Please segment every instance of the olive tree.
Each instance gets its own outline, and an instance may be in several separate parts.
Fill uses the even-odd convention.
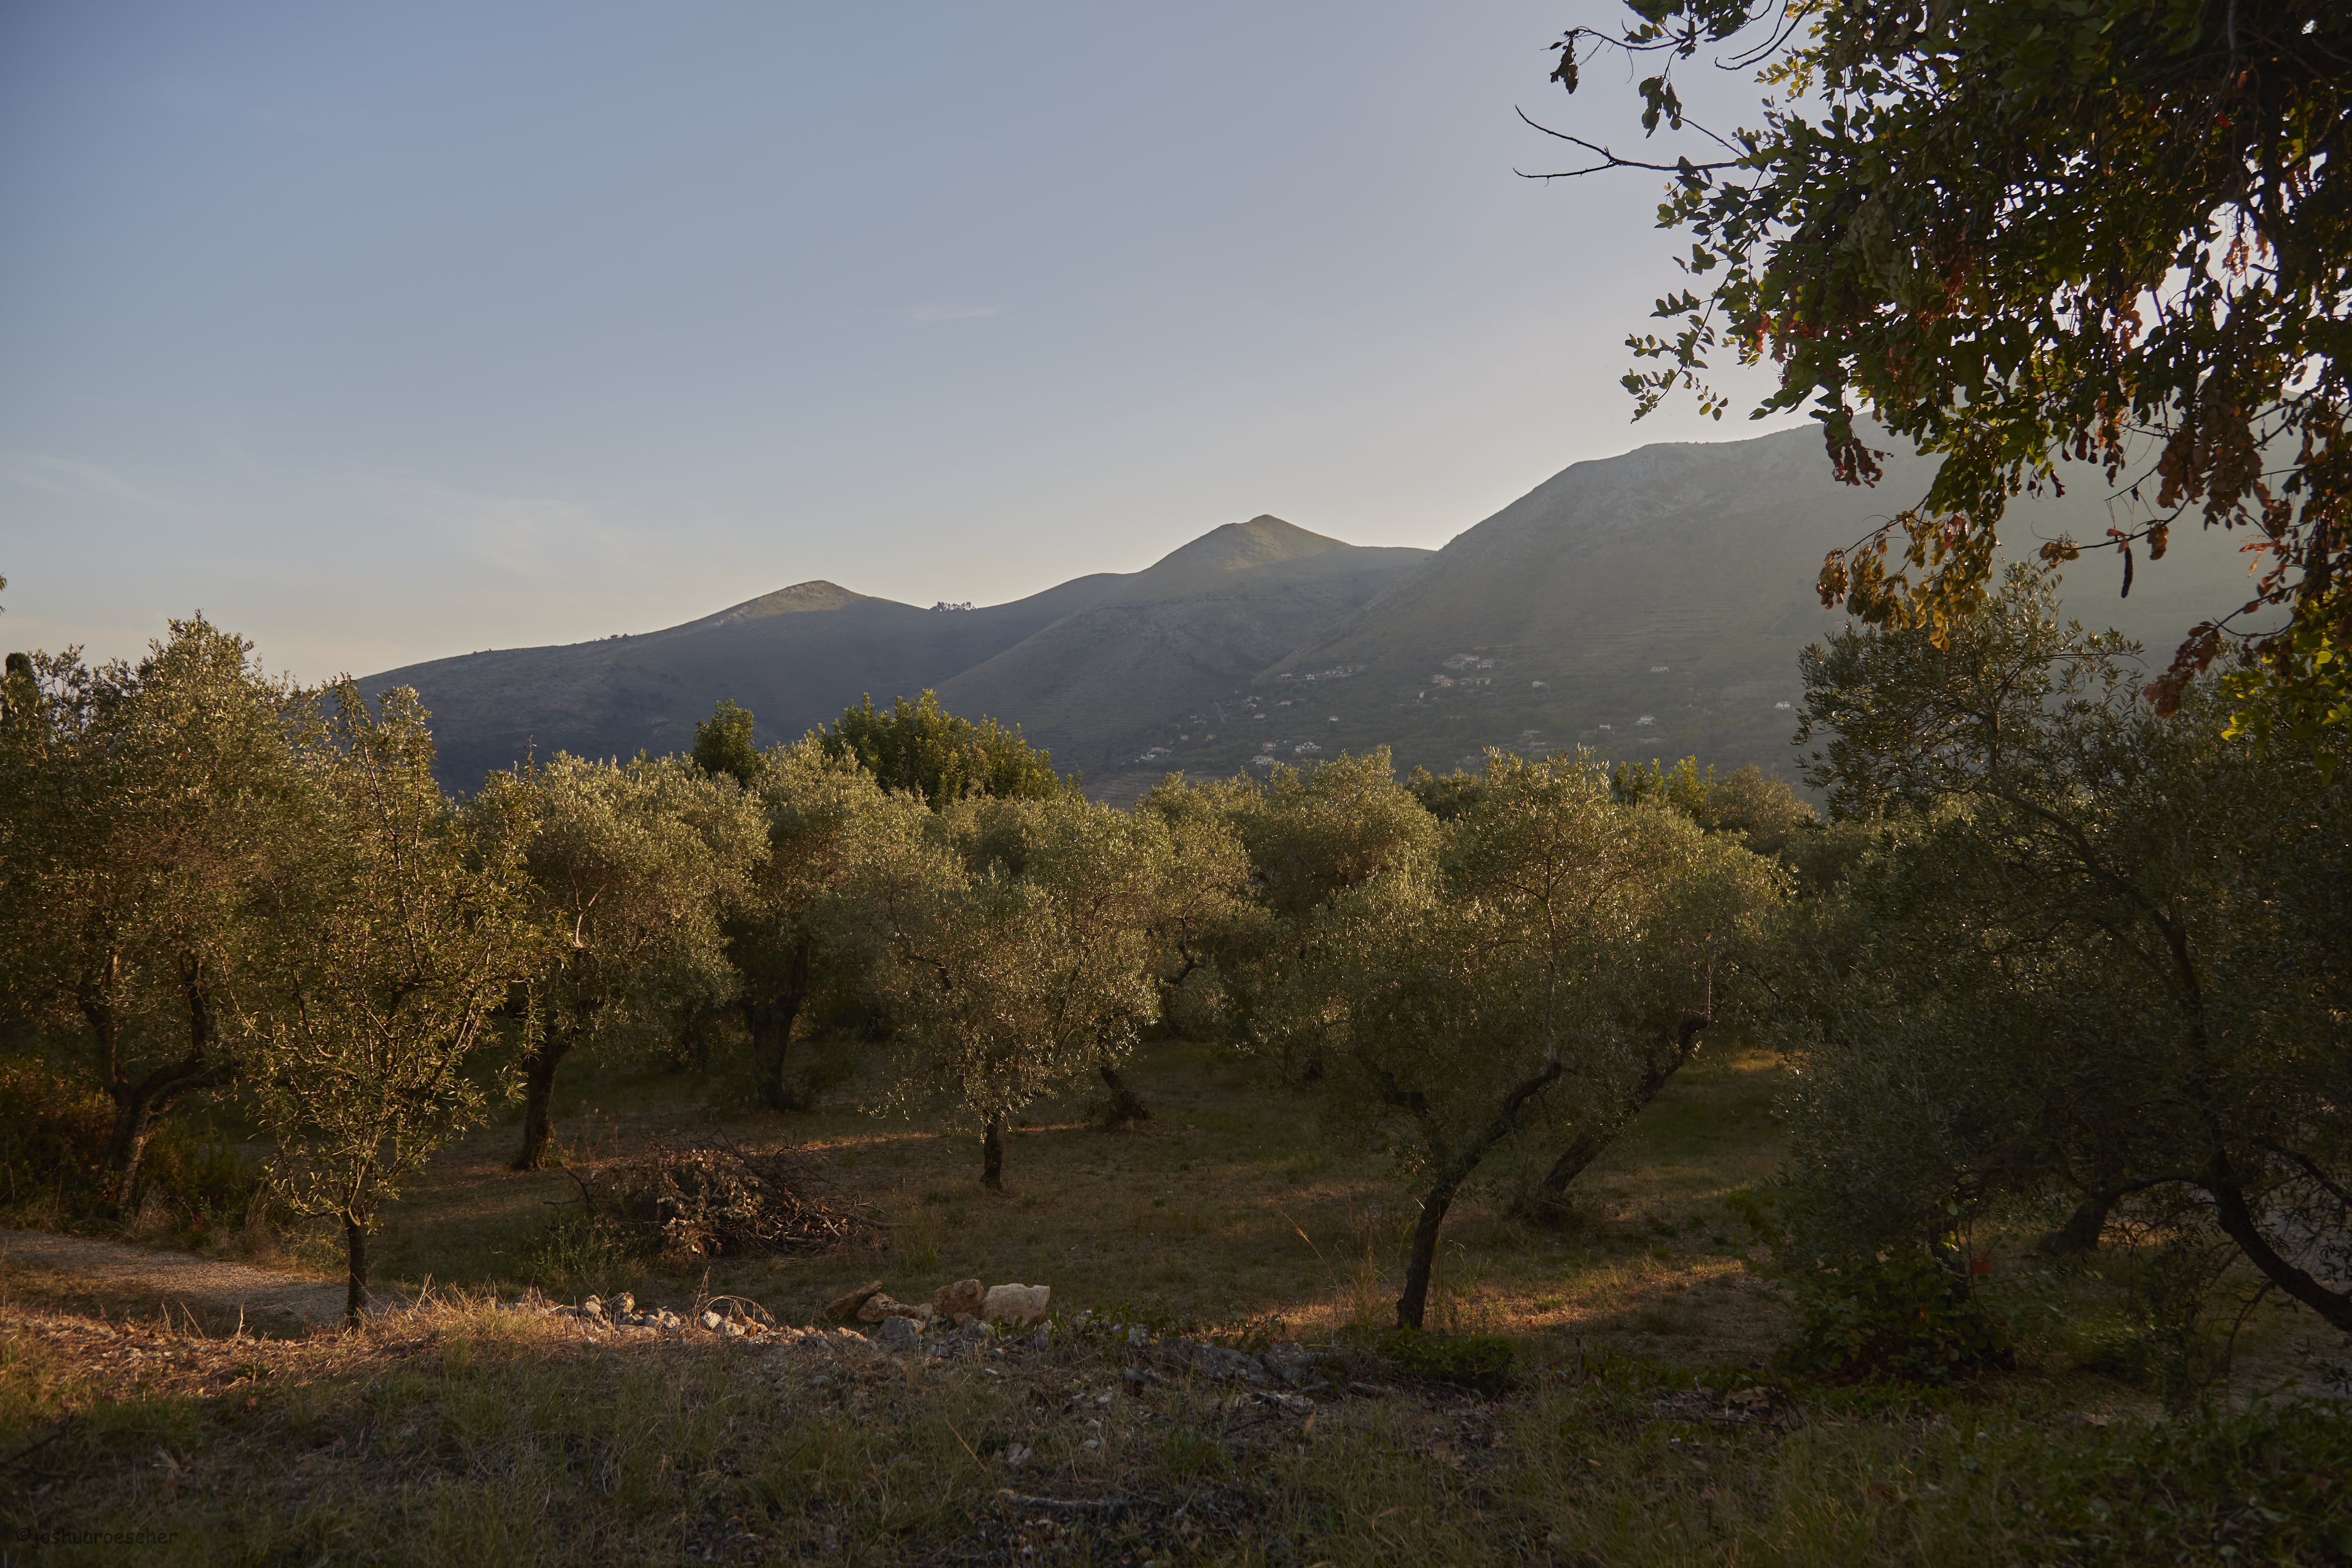
[[[1792,1108],[1796,1183],[1811,1211],[1817,1250],[1864,1256],[2016,1198],[2057,1198],[2076,1208],[2072,1243],[2095,1244],[2111,1213],[2160,1205],[2170,1234],[2216,1239],[2272,1289],[2352,1332],[2352,1071],[2342,1033],[2352,984],[2352,773],[2342,743],[2267,754],[2226,735],[2227,701],[2200,682],[2168,720],[2144,694],[2129,645],[2060,619],[2048,579],[2020,569],[1987,613],[1939,647],[1922,632],[1854,629],[1807,656],[1806,723],[1826,741],[1815,770],[1839,812],[1902,811],[1912,825],[1853,878],[1836,963],[1824,966],[1801,1050],[1805,1070]]]
[[[1397,1312],[1401,1326],[1422,1326],[1441,1228],[1451,1204],[1493,1155],[1510,1146],[1588,1159],[1688,1059],[1716,1013],[1719,983],[1777,898],[1776,873],[1767,862],[1659,804],[1616,801],[1601,769],[1583,758],[1532,762],[1492,757],[1479,790],[1424,851],[1399,859],[1332,900],[1318,916],[1290,988],[1289,1026],[1318,1039],[1336,1115],[1391,1134],[1421,1200]]]
[[[751,873],[747,888],[722,919],[726,952],[734,970],[737,1006],[749,1037],[760,1095],[778,1111],[803,1109],[805,1100],[786,1072],[793,1030],[811,998],[827,983],[853,980],[860,963],[856,945],[839,941],[836,900],[871,860],[904,844],[929,815],[919,795],[886,793],[854,757],[831,755],[814,741],[765,752],[749,795],[764,827],[765,851]]]
[[[553,1091],[560,1066],[573,1051],[593,1043],[646,1037],[697,1001],[727,1001],[734,984],[720,926],[766,850],[758,805],[731,778],[713,778],[683,758],[604,764],[562,755],[514,780],[528,805],[524,851],[537,917],[556,939],[558,958],[541,984],[545,1028],[523,1057],[524,1128],[516,1170],[542,1169],[551,1135]]]
[[[107,1162],[115,1206],[126,1210],[135,1198],[142,1155],[163,1117],[227,1081],[222,1027],[249,978],[265,921],[256,896],[284,867],[307,796],[289,739],[308,721],[302,695],[254,664],[251,644],[201,619],[177,621],[141,660],[89,667],[74,653],[25,656],[9,676],[7,710],[0,721],[0,966],[11,1008],[86,1063],[116,1108]]]
[[[888,710],[876,710],[870,696],[813,735],[828,757],[855,760],[887,791],[915,791],[935,809],[969,795],[1037,799],[1048,797],[1072,786],[1053,772],[1050,754],[1028,744],[1017,726],[1008,729],[987,718],[976,722],[947,712],[928,689],[913,701],[900,696]]]
[[[1258,897],[1250,857],[1235,821],[1236,806],[1258,799],[1257,788],[1244,778],[1196,786],[1171,773],[1137,803],[1136,813],[1160,821],[1168,835],[1171,863],[1154,916],[1163,1027],[1195,1038],[1232,1038],[1235,1033],[1236,981],[1244,969],[1265,947],[1275,917]],[[1115,1118],[1140,1119],[1143,1108],[1114,1076],[1107,1073]]]
[[[1267,909],[1294,922],[1340,892],[1425,849],[1434,841],[1437,821],[1409,789],[1395,779],[1390,752],[1384,746],[1360,756],[1348,754],[1302,769],[1278,765],[1261,787],[1243,787],[1226,806],[1248,855],[1255,885]]]
[[[235,1032],[251,1108],[275,1144],[272,1181],[296,1215],[337,1221],[345,1239],[347,1318],[356,1324],[367,1309],[368,1241],[381,1208],[445,1142],[478,1123],[513,1089],[511,1069],[482,1070],[483,1047],[495,1041],[511,994],[539,975],[551,947],[531,911],[520,852],[521,791],[496,776],[472,813],[456,812],[436,784],[426,717],[411,689],[384,692],[375,715],[348,679],[336,689],[329,731],[305,761],[320,805],[299,858],[273,890],[272,984],[254,989]],[[537,1021],[525,1014],[515,1031],[527,1047]],[[509,832],[480,831],[501,818]]]
[[[921,841],[873,866],[860,880],[856,912],[875,959],[876,985],[909,1057],[894,1100],[943,1101],[954,1120],[982,1134],[983,1185],[1002,1187],[1004,1123],[1034,1100],[1122,1058],[1159,1008],[1153,921],[1173,859],[1161,825],[1062,794],[1045,800],[987,802],[957,819],[935,821]]]
[[[1283,1026],[1285,987],[1305,952],[1308,931],[1319,911],[1334,899],[1389,868],[1416,862],[1435,844],[1441,820],[1412,788],[1396,779],[1391,754],[1384,746],[1360,756],[1347,754],[1300,770],[1279,765],[1262,784],[1239,779],[1213,791],[1247,856],[1250,896],[1265,914],[1250,942],[1234,954],[1226,971],[1239,1035],[1278,1050],[1288,1073],[1311,1082],[1323,1071],[1317,1036]]]

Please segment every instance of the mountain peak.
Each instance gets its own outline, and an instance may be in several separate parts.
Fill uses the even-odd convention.
[[[812,580],[782,588],[674,629],[708,628],[736,625],[787,614],[839,610],[854,604],[887,602],[858,594],[824,580]]]
[[[1166,577],[1192,579],[1197,576],[1234,574],[1357,547],[1320,535],[1268,514],[1262,514],[1244,522],[1220,525],[1167,554],[1134,577],[1138,584]]]

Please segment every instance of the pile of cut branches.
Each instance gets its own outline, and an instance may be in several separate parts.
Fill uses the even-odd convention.
[[[879,1228],[863,1205],[836,1204],[824,1192],[817,1156],[793,1147],[757,1154],[722,1138],[714,1143],[666,1147],[580,1169],[569,1168],[591,1222],[618,1235],[632,1249],[679,1263],[761,1253],[816,1253],[841,1247],[875,1233]]]

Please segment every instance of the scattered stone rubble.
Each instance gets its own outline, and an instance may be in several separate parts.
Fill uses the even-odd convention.
[[[991,1287],[973,1278],[940,1287],[929,1303],[910,1304],[895,1300],[875,1279],[826,1303],[821,1316],[835,1327],[799,1328],[764,1321],[765,1315],[731,1298],[716,1299],[690,1320],[662,1307],[639,1311],[633,1295],[589,1296],[577,1305],[550,1304],[530,1294],[514,1308],[574,1319],[584,1328],[618,1335],[709,1336],[771,1349],[804,1348],[872,1356],[993,1357],[1047,1348],[1057,1328],[1047,1317],[1050,1287],[1008,1283]],[[1156,1334],[1145,1324],[1104,1322],[1083,1311],[1066,1321],[1065,1331],[1101,1334],[1138,1353],[1122,1376],[1131,1392],[1164,1378],[1184,1376],[1245,1384],[1260,1401],[1304,1410],[1307,1394],[1332,1394],[1314,1351],[1293,1342],[1276,1342],[1254,1353],[1183,1336]]]

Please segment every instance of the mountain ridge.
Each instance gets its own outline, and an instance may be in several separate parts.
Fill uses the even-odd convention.
[[[1729,442],[1663,443],[1569,466],[1433,551],[1354,545],[1265,514],[1211,529],[1135,573],[1086,574],[998,606],[925,610],[813,578],[660,631],[583,644],[460,656],[383,672],[362,685],[416,684],[435,716],[446,784],[459,791],[531,752],[610,755],[679,750],[721,697],[752,710],[761,742],[793,739],[870,693],[877,701],[933,689],[952,710],[1018,725],[1106,798],[1129,798],[1171,768],[1217,774],[1391,744],[1400,763],[1445,769],[1494,745],[1534,753],[1581,745],[1617,757],[1694,755],[1726,767],[1754,762],[1788,774],[1799,649],[1844,623],[1820,605],[1811,584],[1823,552],[1850,544],[1927,490],[1932,461],[1897,452],[1875,490],[1838,485],[1810,427]],[[2130,599],[2116,600],[2104,556],[2085,555],[2066,583],[2074,612],[2145,639],[2159,663],[2189,625],[2244,597],[2236,556],[2190,536],[2142,572]],[[2063,530],[2081,541],[2103,537],[2108,498],[2086,484],[2062,500],[2021,498],[2003,528],[2021,550]]]
[[[1416,564],[1428,552],[1367,549],[1324,537],[1265,514],[1209,531],[1135,574],[1089,573],[1002,605],[922,609],[812,578],[673,626],[583,643],[494,650],[418,662],[364,678],[363,691],[414,685],[433,714],[444,786],[467,792],[488,772],[561,750],[594,757],[681,750],[692,744],[692,727],[723,697],[752,710],[761,742],[795,738],[868,695],[882,702],[929,689],[1017,724],[1032,708],[1045,722],[1047,744],[1078,748],[1062,767],[1093,768],[1104,753],[1093,742],[1102,707],[1133,708],[1136,695],[1105,689],[1140,680],[1150,687],[1145,704],[1182,705],[1216,682],[1246,674],[1291,640],[1264,624],[1269,616],[1321,620],[1361,602],[1386,577]],[[1016,679],[1008,714],[988,709],[987,692],[1002,669],[955,697],[953,681],[1058,626],[1064,629],[1016,670],[1058,660],[1071,667],[1055,688],[1061,700],[1039,707]],[[1149,625],[1175,653],[1109,673],[1102,641]],[[1201,630],[1226,652],[1221,658],[1191,646]],[[1108,600],[1101,620],[1077,621]]]

